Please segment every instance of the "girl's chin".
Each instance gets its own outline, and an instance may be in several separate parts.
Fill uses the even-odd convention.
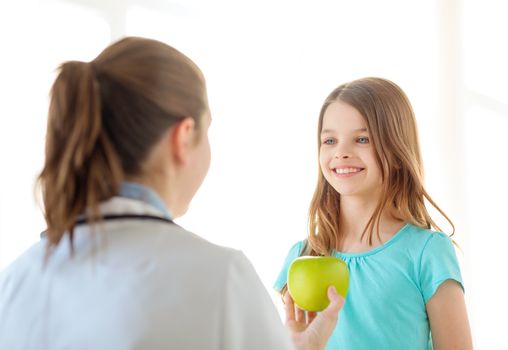
[[[371,199],[375,197],[378,193],[375,191],[369,191],[362,189],[355,188],[343,186],[332,186],[335,190],[341,197],[360,198],[367,198]]]

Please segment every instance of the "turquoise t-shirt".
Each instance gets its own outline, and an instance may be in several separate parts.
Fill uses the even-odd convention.
[[[393,350],[425,350],[432,349],[429,324],[425,305],[444,281],[451,279],[463,286],[459,265],[451,239],[445,234],[419,228],[407,223],[402,229],[383,245],[362,253],[345,253],[335,252],[335,256],[345,261],[350,271],[350,285],[344,306],[339,315],[339,321],[325,349],[356,350],[388,349]],[[305,241],[300,241],[291,248],[280,273],[274,285],[275,289],[280,292],[287,282],[287,272],[292,261],[300,255]]]

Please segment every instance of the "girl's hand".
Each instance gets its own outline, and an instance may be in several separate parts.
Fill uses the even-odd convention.
[[[330,303],[327,308],[318,314],[315,312],[307,312],[307,317],[305,317],[305,312],[299,308],[295,306],[293,300],[287,290],[284,296],[286,319],[286,327],[290,330],[295,347],[299,350],[319,350],[324,349],[329,338],[335,328],[338,318],[338,314],[344,303],[344,299],[338,295],[334,287],[329,287],[327,292]]]

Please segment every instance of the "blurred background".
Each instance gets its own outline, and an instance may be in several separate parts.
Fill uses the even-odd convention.
[[[207,79],[213,122],[210,131],[212,162],[209,174],[186,216],[178,221],[181,225],[216,243],[241,249],[250,259],[280,310],[280,303],[271,288],[290,246],[306,236],[307,211],[317,178],[316,128],[319,110],[327,94],[340,83],[367,76],[385,77],[400,85],[412,102],[418,120],[428,191],[456,224],[455,240],[461,247],[457,251],[465,280],[467,301],[475,345],[479,350],[508,348],[505,332],[508,307],[505,252],[508,244],[508,231],[503,218],[507,213],[508,187],[505,181],[508,169],[506,136],[508,132],[508,47],[506,43],[508,31],[508,5],[502,0],[436,0],[432,1],[400,0],[305,0],[260,0],[256,1],[230,0],[60,0],[0,0],[0,226],[0,269],[5,267],[37,240],[45,226],[34,188],[34,181],[43,163],[48,95],[58,64],[66,60],[91,60],[111,42],[125,35],[144,36],[164,41],[188,55],[201,67]],[[442,219],[437,218],[444,231],[452,232]]]

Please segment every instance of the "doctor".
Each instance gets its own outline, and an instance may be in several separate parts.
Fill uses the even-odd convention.
[[[45,164],[39,178],[42,190],[47,228],[45,238],[22,255],[0,275],[0,349],[251,349],[323,349],[335,325],[343,300],[330,288],[330,306],[316,317],[306,322],[300,312],[295,313],[291,299],[285,300],[288,317],[285,330],[267,293],[247,258],[239,251],[215,245],[173,223],[172,219],[183,215],[207,172],[210,160],[210,150],[207,133],[211,121],[204,78],[198,67],[179,51],[158,41],[129,37],[112,44],[91,62],[67,62],[62,65],[52,89],[47,131]]]

